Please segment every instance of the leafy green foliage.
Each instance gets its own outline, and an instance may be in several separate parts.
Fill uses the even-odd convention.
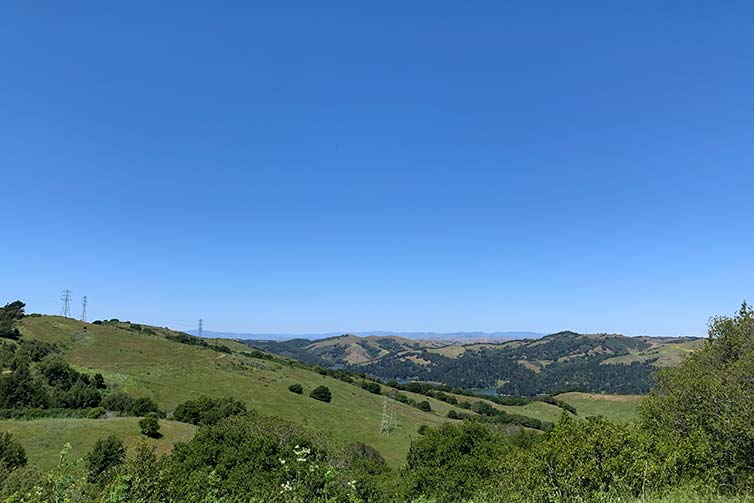
[[[174,341],[182,344],[199,346],[204,347],[209,347],[209,345],[204,339],[187,334],[182,332],[179,332],[174,335],[168,335],[167,338]]]
[[[303,387],[301,384],[295,383],[296,384],[292,384],[287,388],[292,392],[298,394],[302,394],[303,392]]]
[[[322,385],[313,389],[310,393],[310,397],[320,401],[326,402],[330,402],[332,399],[332,394],[330,390],[327,386]]]
[[[313,501],[328,494],[331,498],[344,491],[344,486],[332,484],[333,472],[328,462],[327,441],[291,423],[250,412],[244,415],[230,417],[216,424],[201,429],[194,439],[186,444],[178,444],[167,465],[167,487],[175,501],[204,501],[208,494],[231,501],[269,500],[274,495],[283,494],[282,500]]]
[[[161,416],[165,415],[160,412],[158,404],[151,397],[139,397],[135,398],[123,392],[116,392],[108,394],[104,397],[101,403],[102,407],[110,411],[116,412],[126,416],[144,416],[150,413],[156,413]]]
[[[158,417],[155,413],[149,413],[143,418],[139,421],[139,427],[142,434],[148,437],[153,438],[159,438],[160,434],[159,432],[160,428]]]
[[[24,317],[24,312],[25,304],[20,301],[15,301],[5,305],[4,307],[0,308],[0,338],[16,340],[20,339],[21,335],[18,329],[14,327],[15,321]]]
[[[424,400],[424,401],[419,402],[416,404],[416,408],[425,412],[431,412],[432,408],[431,409],[431,405],[428,401]]]
[[[754,464],[754,367],[754,310],[745,303],[734,317],[719,317],[712,320],[706,345],[703,349],[691,355],[677,367],[662,370],[657,377],[657,385],[641,406],[644,427],[665,438],[670,445],[685,445],[690,454],[687,469],[693,471],[698,477],[712,481],[722,487],[739,486],[751,480],[753,475],[751,469]]]
[[[184,402],[178,405],[173,414],[175,420],[197,425],[202,425],[215,424],[220,420],[231,416],[241,414],[247,411],[246,406],[241,402],[230,397],[220,398],[215,399],[206,396],[202,396],[197,399]]]
[[[408,454],[406,468],[403,474],[406,486],[407,500],[422,495],[436,498],[441,501],[462,501],[472,497],[482,484],[493,477],[496,460],[501,454],[503,446],[507,443],[502,435],[495,434],[489,429],[478,423],[469,422],[458,425],[445,424],[436,429],[428,429],[423,435],[413,442]]]
[[[25,465],[27,461],[25,450],[21,444],[8,433],[0,433],[0,467],[4,467],[11,470]]]
[[[86,465],[88,480],[91,482],[98,482],[111,469],[119,465],[124,461],[126,454],[126,450],[124,445],[115,435],[110,435],[106,438],[98,440],[93,448],[84,458]]]
[[[578,421],[564,414],[561,420],[546,437],[544,441],[524,449],[515,450],[504,459],[502,469],[503,476],[499,479],[505,492],[528,495],[535,500],[547,501],[561,499],[568,501],[589,499],[594,494],[612,492],[623,495],[639,495],[648,490],[662,487],[672,479],[674,471],[667,458],[653,446],[652,438],[635,425],[611,422],[603,418],[591,418],[585,421]]]
[[[371,393],[380,395],[381,391],[381,386],[377,383],[373,381],[362,381],[360,384],[361,387]]]

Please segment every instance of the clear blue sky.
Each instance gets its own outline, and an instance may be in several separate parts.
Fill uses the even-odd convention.
[[[272,332],[384,330],[571,330],[655,334],[703,334],[709,315],[732,313],[744,299],[754,300],[754,4],[750,2],[299,2],[223,2],[44,2],[10,1],[0,7],[0,151],[2,226],[0,300],[25,299],[31,311],[58,313],[60,289],[71,288],[77,315],[82,294],[89,297],[89,318],[117,317],[187,329],[201,316],[209,330]]]

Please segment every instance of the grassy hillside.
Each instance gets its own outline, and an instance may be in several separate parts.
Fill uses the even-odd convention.
[[[160,432],[163,436],[159,439],[151,439],[139,434],[138,418],[129,417],[125,418],[99,419],[72,419],[52,418],[24,421],[0,420],[0,431],[8,431],[23,444],[30,463],[44,470],[49,469],[57,463],[59,453],[67,442],[72,446],[71,459],[81,458],[92,448],[97,440],[114,434],[130,448],[141,440],[156,447],[158,455],[170,452],[175,442],[184,442],[190,440],[196,430],[195,426],[174,421],[160,420]]]
[[[630,421],[635,420],[638,416],[638,411],[637,407],[639,402],[643,397],[639,395],[607,395],[572,392],[558,395],[557,398],[573,406],[577,409],[579,417],[598,416],[604,416],[610,419],[618,421]]]
[[[398,429],[389,435],[379,434],[383,397],[368,392],[358,387],[309,370],[240,355],[223,353],[200,347],[183,344],[167,339],[174,332],[153,327],[133,327],[126,323],[114,325],[95,325],[54,316],[26,317],[18,325],[24,337],[56,343],[62,347],[64,357],[80,370],[102,373],[108,383],[137,396],[150,396],[169,412],[179,403],[202,394],[213,396],[231,396],[245,402],[247,406],[327,432],[345,441],[361,441],[375,446],[392,466],[403,463],[411,439],[421,424],[436,425],[444,422],[449,406],[441,401],[426,397],[435,412],[426,413],[404,404],[397,403]],[[323,403],[308,397],[308,391],[321,384],[327,385],[334,395],[331,403]],[[226,345],[234,350],[249,350],[247,346],[228,340],[216,340],[209,343]],[[293,394],[286,389],[291,383],[302,383],[304,395]],[[50,454],[55,455],[60,447],[50,445]]]
[[[285,341],[263,341],[259,340],[249,341],[249,345],[277,354],[314,364],[325,365],[352,365],[365,363],[403,351],[434,350],[448,346],[449,342],[438,340],[418,340],[395,336],[372,336],[362,337],[346,334],[344,335],[317,340],[297,339]]]

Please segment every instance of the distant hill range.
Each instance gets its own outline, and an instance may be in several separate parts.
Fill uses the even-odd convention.
[[[547,335],[543,333],[523,331],[483,332],[479,331],[465,332],[396,332],[388,331],[366,331],[364,332],[354,332],[349,334],[361,337],[377,336],[388,337],[399,337],[408,339],[458,341],[506,340],[539,338]],[[317,333],[304,334],[268,333],[240,333],[205,331],[201,332],[203,337],[246,340],[281,341],[297,339],[320,340],[344,335],[344,332]],[[197,330],[189,330],[185,332],[197,336],[199,335]]]
[[[552,394],[573,390],[610,393],[645,393],[651,387],[652,375],[658,368],[676,364],[684,356],[702,345],[705,340],[692,337],[630,337],[619,334],[583,334],[565,331],[538,338],[509,339],[485,337],[476,333],[473,338],[452,340],[447,334],[437,338],[412,338],[394,335],[374,335],[362,336],[350,334],[317,339],[299,338],[287,340],[245,340],[249,346],[316,365],[346,368],[385,379],[408,379],[438,382],[461,388],[496,388],[500,394],[521,395]]]

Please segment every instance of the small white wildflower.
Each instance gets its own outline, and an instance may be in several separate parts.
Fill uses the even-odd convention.
[[[284,459],[280,458],[279,457],[279,461],[281,465],[283,465],[287,462]]]
[[[304,462],[306,460],[306,456],[307,456],[312,452],[311,449],[307,449],[306,447],[301,447],[300,449],[297,445],[295,449],[293,449],[293,453],[300,458],[304,458]],[[301,459],[298,460],[301,461]]]
[[[288,481],[283,484],[281,484],[282,491],[281,492],[291,491],[293,489],[289,481]]]

